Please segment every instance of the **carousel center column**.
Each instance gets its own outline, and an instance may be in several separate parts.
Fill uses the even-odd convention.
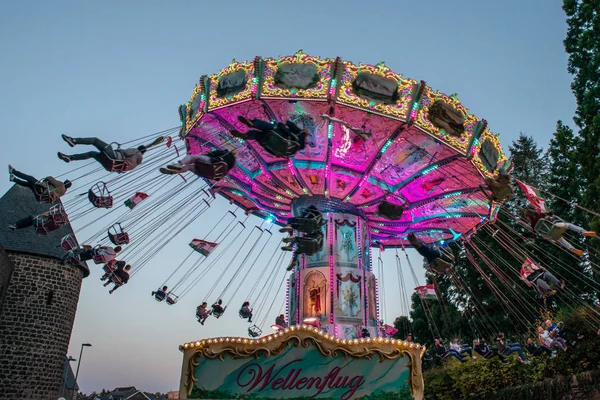
[[[322,251],[310,256],[306,255],[300,256],[300,267],[295,269],[288,281],[287,303],[288,307],[288,320],[290,325],[305,324],[319,327],[323,331],[338,338],[353,339],[364,337],[376,337],[378,333],[379,310],[378,304],[377,281],[372,272],[371,262],[370,236],[365,221],[360,216],[348,213],[324,212],[323,216],[327,223],[323,228],[324,244]]]

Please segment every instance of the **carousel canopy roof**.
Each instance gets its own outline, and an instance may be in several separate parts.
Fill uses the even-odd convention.
[[[508,165],[497,136],[488,129],[486,121],[470,113],[455,96],[441,93],[420,82],[391,71],[383,62],[374,66],[309,56],[300,51],[293,55],[276,59],[256,57],[252,62],[235,62],[216,74],[202,77],[186,107],[188,113],[184,117],[186,145],[190,154],[205,153],[216,148],[235,149],[237,165],[226,178],[214,184],[213,190],[250,212],[278,223],[285,223],[297,199],[312,196],[340,205],[340,211],[357,213],[367,218],[373,242],[387,247],[409,245],[405,236],[412,231],[423,241],[428,243],[455,239],[460,235],[469,234],[495,215],[496,206],[479,190],[486,176],[496,176],[500,168]],[[281,121],[291,120],[310,133],[306,147],[289,158],[279,158],[267,152],[255,141],[234,138],[229,132],[234,129],[244,132],[248,129],[237,120],[240,115],[252,120]],[[405,206],[405,210],[400,220],[390,221],[377,214],[377,205],[384,200]],[[355,133],[363,131],[368,135],[361,137]]]

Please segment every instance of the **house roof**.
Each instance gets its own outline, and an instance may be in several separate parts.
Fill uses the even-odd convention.
[[[60,246],[61,238],[69,234],[75,237],[74,233],[70,224],[63,226],[57,230],[49,233],[48,235],[37,235],[33,228],[28,228],[12,231],[8,230],[8,225],[14,224],[17,220],[30,216],[35,216],[44,213],[50,208],[50,204],[37,202],[30,189],[16,185],[13,185],[0,199],[0,244],[5,250],[43,256],[56,258],[60,259],[64,252]],[[89,270],[86,264],[82,268],[84,271],[84,277],[89,276]]]

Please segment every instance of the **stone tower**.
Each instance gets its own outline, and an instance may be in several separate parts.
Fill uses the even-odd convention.
[[[82,281],[89,273],[89,269],[61,263],[60,258],[64,253],[60,246],[60,238],[72,232],[71,225],[65,226],[47,235],[37,235],[32,227],[12,232],[6,226],[27,215],[38,215],[48,210],[51,205],[37,202],[29,189],[15,185],[0,198],[0,400],[57,400],[61,389],[64,367],[64,361],[68,348]]]

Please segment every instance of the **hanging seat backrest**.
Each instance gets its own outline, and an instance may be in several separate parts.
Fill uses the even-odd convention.
[[[219,161],[214,163],[207,163],[197,160],[194,165],[195,171],[196,174],[208,179],[213,180],[219,180],[226,176],[228,169],[227,163],[223,161]]]
[[[114,159],[108,156],[105,152],[101,152],[100,162],[104,167],[107,171],[111,172],[120,173],[126,172],[128,170],[128,166],[123,160],[119,159]],[[110,143],[106,146],[111,147],[115,153],[120,151],[120,144],[115,142]]]
[[[161,290],[157,290],[155,293],[154,297],[156,301],[162,302],[166,298],[167,294]]]
[[[535,231],[542,236],[547,237],[553,240],[559,240],[563,235],[566,231],[566,227],[559,227],[554,224],[561,221],[555,217],[547,216],[549,217],[540,218],[537,222],[535,226]]]
[[[109,238],[112,243],[116,245],[128,244],[130,241],[130,239],[127,232],[122,232],[120,233],[115,233],[117,234],[109,233],[108,234]]]
[[[239,314],[240,318],[245,319],[249,318],[250,314],[251,314],[249,310],[240,309],[239,312]]]
[[[95,251],[96,249],[96,254],[91,258],[94,260],[95,264],[102,264],[106,263],[111,260],[114,259],[114,256],[111,257],[110,255],[104,253],[100,254],[98,254],[98,250],[100,250],[101,246],[96,246]]]
[[[254,325],[253,325],[248,328],[248,332],[249,336],[254,338],[260,336],[262,333],[262,331],[258,326]]]
[[[112,208],[114,201],[105,183],[103,182],[98,182],[91,187],[88,192],[88,198],[90,202],[94,207],[99,208]]]
[[[261,145],[270,153],[278,157],[288,157],[296,153],[299,149],[300,145],[297,138],[293,135],[288,138],[285,137],[275,130],[271,130],[261,142]]]
[[[61,241],[61,246],[65,252],[68,252],[73,250],[78,247],[77,243],[71,234],[68,234],[62,238]]]
[[[171,293],[170,292],[167,296],[166,301],[167,304],[172,305],[176,304],[178,300],[178,296],[175,295]]]
[[[319,231],[323,225],[323,219],[321,213],[314,218],[308,217],[309,218],[303,217],[297,217],[297,230],[301,232],[307,233],[311,233]]]
[[[300,237],[297,238],[297,252],[300,254],[304,254],[311,255],[316,253],[322,250],[323,246],[323,236],[319,234],[316,238]]]
[[[35,196],[37,201],[45,203],[52,203],[50,184],[44,179],[42,179],[35,183],[34,190]]]
[[[388,219],[393,220],[397,220],[402,216],[404,209],[403,205],[398,205],[387,201],[384,201],[378,205],[378,213],[382,216]]]

